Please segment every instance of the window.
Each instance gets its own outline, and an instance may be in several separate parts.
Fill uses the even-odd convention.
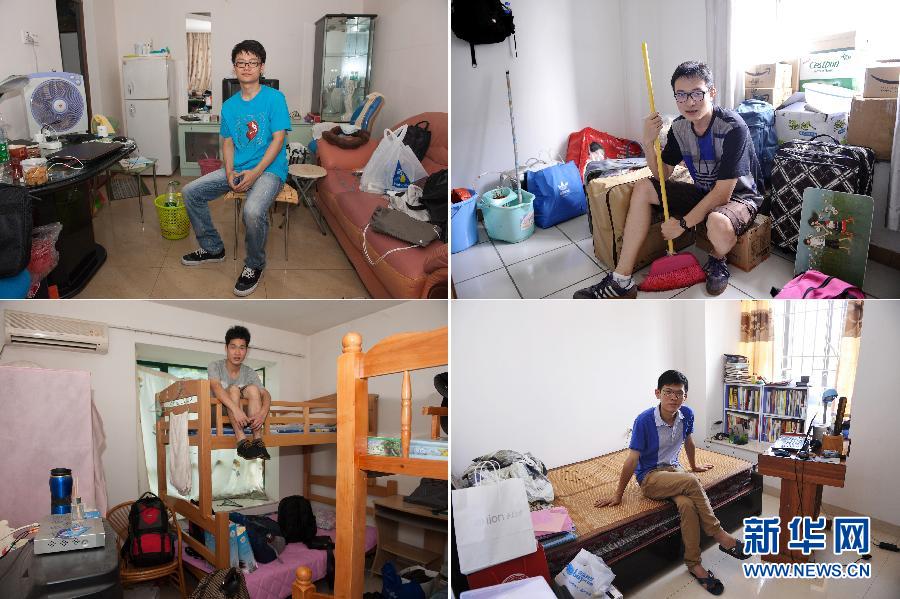
[[[202,367],[141,360],[137,360],[138,365],[165,372],[178,378],[189,379],[198,379],[207,378],[207,367]],[[261,383],[265,387],[266,383],[265,374],[265,367],[261,367],[255,369],[260,378]]]
[[[799,381],[802,375],[810,376],[810,386],[829,388],[836,386],[836,376],[847,302],[834,300],[820,300],[801,302],[773,302],[774,338],[774,377],[779,380]]]

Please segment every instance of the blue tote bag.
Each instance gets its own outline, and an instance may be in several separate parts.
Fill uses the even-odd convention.
[[[535,195],[534,203],[535,223],[538,227],[548,228],[586,213],[587,209],[587,202],[578,168],[572,160],[566,163],[550,167],[528,174],[528,190]]]

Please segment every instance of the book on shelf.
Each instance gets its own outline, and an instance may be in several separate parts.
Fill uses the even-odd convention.
[[[733,354],[725,354],[724,373],[724,379],[726,383],[750,383],[749,362],[747,357]]]
[[[783,434],[792,433],[794,434],[803,433],[803,421],[799,420],[790,420],[780,419],[776,417],[767,417],[763,419],[761,434],[761,440],[769,442],[774,442]]]
[[[803,417],[805,412],[807,391],[802,389],[767,388],[763,406],[766,413],[776,415],[797,418]]]
[[[758,420],[756,416],[730,412],[726,412],[725,417],[725,433],[730,434],[735,431],[745,432],[748,436],[748,440],[756,440],[757,424]]]
[[[732,386],[728,388],[728,408],[755,412],[759,411],[760,388],[754,387],[738,387]]]

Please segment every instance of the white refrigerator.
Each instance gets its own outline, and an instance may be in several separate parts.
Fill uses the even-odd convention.
[[[144,156],[158,159],[157,174],[172,175],[178,163],[177,124],[177,105],[174,61],[164,57],[123,58],[122,65],[125,126],[126,135],[136,141],[139,153]]]

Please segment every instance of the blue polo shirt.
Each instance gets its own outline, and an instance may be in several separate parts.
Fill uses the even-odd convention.
[[[661,465],[680,466],[679,457],[681,448],[687,436],[693,432],[694,422],[694,415],[692,410],[686,406],[681,406],[677,412],[674,424],[671,426],[664,422],[660,414],[659,405],[641,413],[634,421],[629,448],[640,453],[635,475],[640,485],[647,473]]]
[[[240,91],[222,103],[220,136],[232,139],[234,146],[234,168],[236,172],[254,168],[260,162],[273,138],[274,131],[291,131],[290,115],[284,95],[279,91],[263,84],[255,96],[249,101],[242,99]],[[287,179],[288,167],[286,152],[281,151],[265,170],[276,175],[283,181]]]

